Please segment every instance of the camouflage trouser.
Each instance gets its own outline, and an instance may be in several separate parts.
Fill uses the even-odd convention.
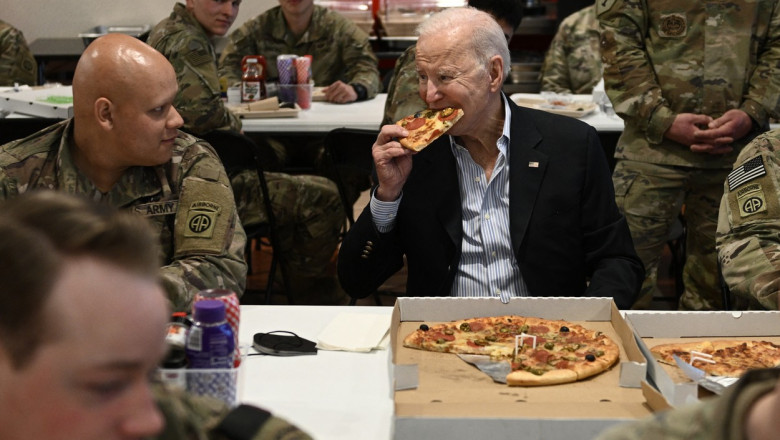
[[[334,274],[326,272],[338,245],[340,232],[345,220],[345,215],[336,185],[327,178],[307,175],[306,176],[264,172],[268,184],[271,203],[278,229],[282,248],[278,250],[279,261],[286,266],[291,283],[311,289],[311,283],[305,283],[302,279],[333,278]],[[266,214],[256,172],[243,170],[231,178],[238,212],[243,225],[248,226],[266,221]]]
[[[723,183],[729,171],[718,169],[713,170],[668,166],[619,159],[613,173],[617,205],[627,219],[637,254],[645,265],[646,275],[639,298],[634,307],[640,309],[649,307],[650,302],[657,291],[657,272],[659,260],[673,224],[685,204],[684,216],[687,230],[686,249],[686,259],[683,275],[684,290],[679,305],[681,309],[696,310],[711,310],[722,309],[722,299],[718,277],[715,238],[720,201],[723,191]]]

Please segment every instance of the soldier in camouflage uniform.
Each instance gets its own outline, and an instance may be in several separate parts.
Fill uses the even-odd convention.
[[[36,188],[48,188],[86,195],[103,203],[132,211],[151,220],[160,235],[164,259],[160,275],[175,310],[188,310],[194,294],[202,289],[217,288],[231,289],[241,296],[244,290],[247,267],[244,259],[245,235],[237,214],[231,187],[221,162],[208,144],[177,129],[183,121],[171,105],[177,90],[174,71],[162,55],[135,38],[120,34],[111,34],[94,41],[82,55],[73,77],[74,118],[56,124],[22,140],[15,141],[0,147],[0,198],[7,199]],[[128,53],[134,56],[117,57],[118,53]]]
[[[40,439],[53,440],[103,440],[111,438],[151,438],[164,440],[203,439],[306,440],[311,438],[294,426],[258,408],[243,405],[231,411],[222,401],[206,397],[197,397],[150,382],[149,376],[167,352],[163,330],[169,317],[165,295],[157,279],[160,252],[154,228],[138,216],[99,205],[81,197],[41,189],[2,203],[0,210],[0,261],[0,337],[0,437],[4,440]]]
[[[297,298],[304,298],[304,302],[338,302],[345,298],[336,285],[335,275],[326,273],[338,245],[339,234],[345,218],[337,187],[332,181],[320,176],[293,175],[266,172],[265,175],[282,245],[278,252],[280,263],[285,265],[292,285],[288,287]],[[184,129],[199,136],[215,129],[241,130],[240,120],[226,108],[220,96],[216,57],[211,38],[226,34],[239,9],[239,1],[187,0],[187,5],[177,3],[171,15],[154,27],[147,42],[168,58],[177,74],[179,89],[173,104],[184,119]],[[248,169],[230,177],[241,222],[246,227],[267,222],[259,180],[254,169]]]
[[[780,221],[780,131],[775,130],[761,135],[743,149],[736,161],[734,169],[724,183],[724,193],[721,203],[717,234],[717,246],[723,278],[731,293],[733,309],[760,309],[777,310],[780,287],[780,238],[777,232]]]
[[[601,69],[599,25],[595,12],[595,6],[592,5],[576,12],[567,17],[562,21],[545,57],[541,72],[541,90],[559,93],[591,94],[595,85],[602,79]]]
[[[744,375],[738,383],[727,388],[723,395],[709,398],[700,402],[677,409],[672,409],[642,420],[619,425],[611,428],[598,436],[597,440],[741,440],[775,439],[780,428],[780,369],[763,369],[750,371]]]
[[[605,88],[617,114],[625,120],[625,128],[618,142],[615,154],[617,162],[613,177],[617,201],[629,222],[635,247],[646,268],[647,276],[636,308],[647,308],[655,291],[658,262],[671,227],[684,204],[687,229],[686,258],[683,277],[685,288],[679,305],[682,309],[711,310],[723,307],[718,278],[715,234],[723,182],[740,150],[758,134],[768,129],[768,116],[776,114],[780,86],[773,71],[780,61],[780,48],[777,43],[780,32],[780,9],[776,0],[744,1],[722,3],[670,0],[638,3],[626,0],[608,0],[596,2],[596,12],[600,22]]]
[[[234,0],[218,2],[201,0],[187,0],[187,5],[176,3],[170,16],[156,25],[147,38],[147,43],[166,56],[176,72],[179,91],[174,101],[174,106],[185,121],[183,129],[198,136],[217,129],[231,129],[237,131],[241,131],[241,120],[227,109],[221,97],[221,89],[218,75],[216,54],[211,38],[225,35],[230,26],[238,13],[238,2]],[[217,13],[209,14],[211,5],[218,5]],[[201,14],[194,14],[195,8],[200,8]],[[203,23],[199,22],[198,17],[205,17]],[[215,17],[222,20],[215,23]]]
[[[36,85],[37,81],[37,64],[27,45],[22,32],[16,29],[9,24],[0,20],[0,86],[12,86],[16,83],[23,85]]]
[[[230,35],[228,43],[220,56],[220,74],[230,85],[241,81],[241,60],[246,55],[263,55],[267,62],[267,80],[278,79],[276,60],[279,54],[313,55],[312,76],[316,86],[328,86],[325,97],[332,102],[343,103],[373,98],[379,91],[380,85],[377,59],[372,50],[366,33],[349,20],[338,13],[313,4],[313,0],[305,0],[295,3],[284,0],[279,0],[280,6],[272,8],[244,24]]]
[[[396,62],[392,78],[388,87],[388,96],[384,111],[383,125],[394,123],[404,117],[426,108],[426,104],[419,94],[418,79],[415,61],[416,44],[413,44],[406,49]],[[509,42],[520,23],[522,18],[524,6],[522,0],[470,0],[467,5],[491,14],[498,21]]]

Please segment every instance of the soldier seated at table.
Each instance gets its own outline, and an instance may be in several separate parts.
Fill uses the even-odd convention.
[[[337,187],[330,179],[319,176],[265,172],[282,248],[273,250],[285,266],[292,285],[287,288],[301,303],[326,304],[343,302],[347,297],[340,288],[331,268],[331,261],[337,249],[340,231],[345,221],[345,217]],[[174,67],[179,87],[173,104],[183,118],[185,131],[201,136],[215,130],[241,130],[241,120],[223,103],[217,69],[217,62],[213,39],[226,34],[239,12],[240,0],[186,0],[186,4],[176,3],[170,16],[158,23],[150,33],[147,42],[164,55]],[[259,181],[255,169],[251,167],[231,177],[238,213],[243,225],[247,227],[268,222]]]
[[[143,218],[103,206],[81,197],[39,189],[0,204],[0,286],[0,437],[4,440],[102,440],[114,438],[199,439],[272,439],[303,440],[311,438],[294,426],[258,408],[242,406],[232,412],[225,404],[212,398],[191,396],[151,382],[151,376],[168,351],[163,331],[170,315],[158,277],[160,251],[154,229]],[[236,437],[237,428],[243,428],[243,436]]]
[[[178,89],[173,68],[161,54],[136,38],[121,34],[109,34],[97,39],[87,47],[76,66],[73,82],[74,117],[44,129],[26,138],[0,146],[0,199],[10,199],[33,189],[46,188],[84,195],[103,204],[119,207],[150,219],[158,232],[164,258],[159,273],[174,310],[189,311],[194,294],[203,289],[222,288],[243,294],[247,270],[244,254],[246,237],[237,215],[231,187],[222,165],[212,148],[202,140],[178,130],[183,121],[172,105]]]
[[[780,290],[780,237],[778,231],[780,222],[780,130],[772,130],[751,141],[740,153],[734,164],[734,168],[724,183],[724,193],[721,200],[716,238],[716,244],[723,280],[727,287],[731,309],[756,309],[777,310]]]
[[[324,87],[323,94],[326,101],[338,104],[343,104],[375,98],[381,86],[377,59],[371,48],[368,35],[350,20],[336,12],[314,4],[314,0],[279,0],[279,6],[274,7],[246,22],[230,34],[227,44],[220,57],[220,76],[230,85],[240,82],[242,74],[241,60],[248,55],[263,55],[267,62],[266,80],[273,82],[278,81],[277,58],[281,54],[312,55],[311,78],[316,86]],[[333,177],[333,172],[323,160],[324,150],[324,136],[273,135],[265,138],[274,150],[282,167],[310,170],[325,177]],[[343,176],[356,195],[368,188],[368,176]]]

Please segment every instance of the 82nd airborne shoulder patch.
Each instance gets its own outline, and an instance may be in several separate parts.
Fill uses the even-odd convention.
[[[209,201],[197,201],[192,203],[187,215],[187,222],[185,228],[185,237],[198,238],[212,238],[218,215],[222,209],[220,205]]]

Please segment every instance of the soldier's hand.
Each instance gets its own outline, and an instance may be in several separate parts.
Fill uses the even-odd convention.
[[[323,91],[325,98],[328,102],[337,103],[347,103],[356,101],[358,97],[357,93],[352,86],[341,81],[337,81],[332,84],[324,88]]]
[[[396,139],[408,136],[407,129],[394,124],[383,126],[372,148],[372,152],[379,184],[375,194],[378,199],[384,201],[392,201],[397,199],[411,171],[413,151],[402,147]]]
[[[710,122],[707,128],[700,131],[695,134],[697,142],[691,146],[691,150],[695,152],[701,152],[711,154],[723,154],[731,152],[734,149],[730,146],[734,141],[742,138],[748,134],[752,128],[752,120],[744,111],[736,109],[732,109],[723,114],[722,116]]]
[[[689,113],[680,113],[675,118],[672,124],[664,135],[667,138],[686,146],[690,146],[696,142],[695,134],[701,130],[701,127],[706,127],[712,120],[711,116]]]

